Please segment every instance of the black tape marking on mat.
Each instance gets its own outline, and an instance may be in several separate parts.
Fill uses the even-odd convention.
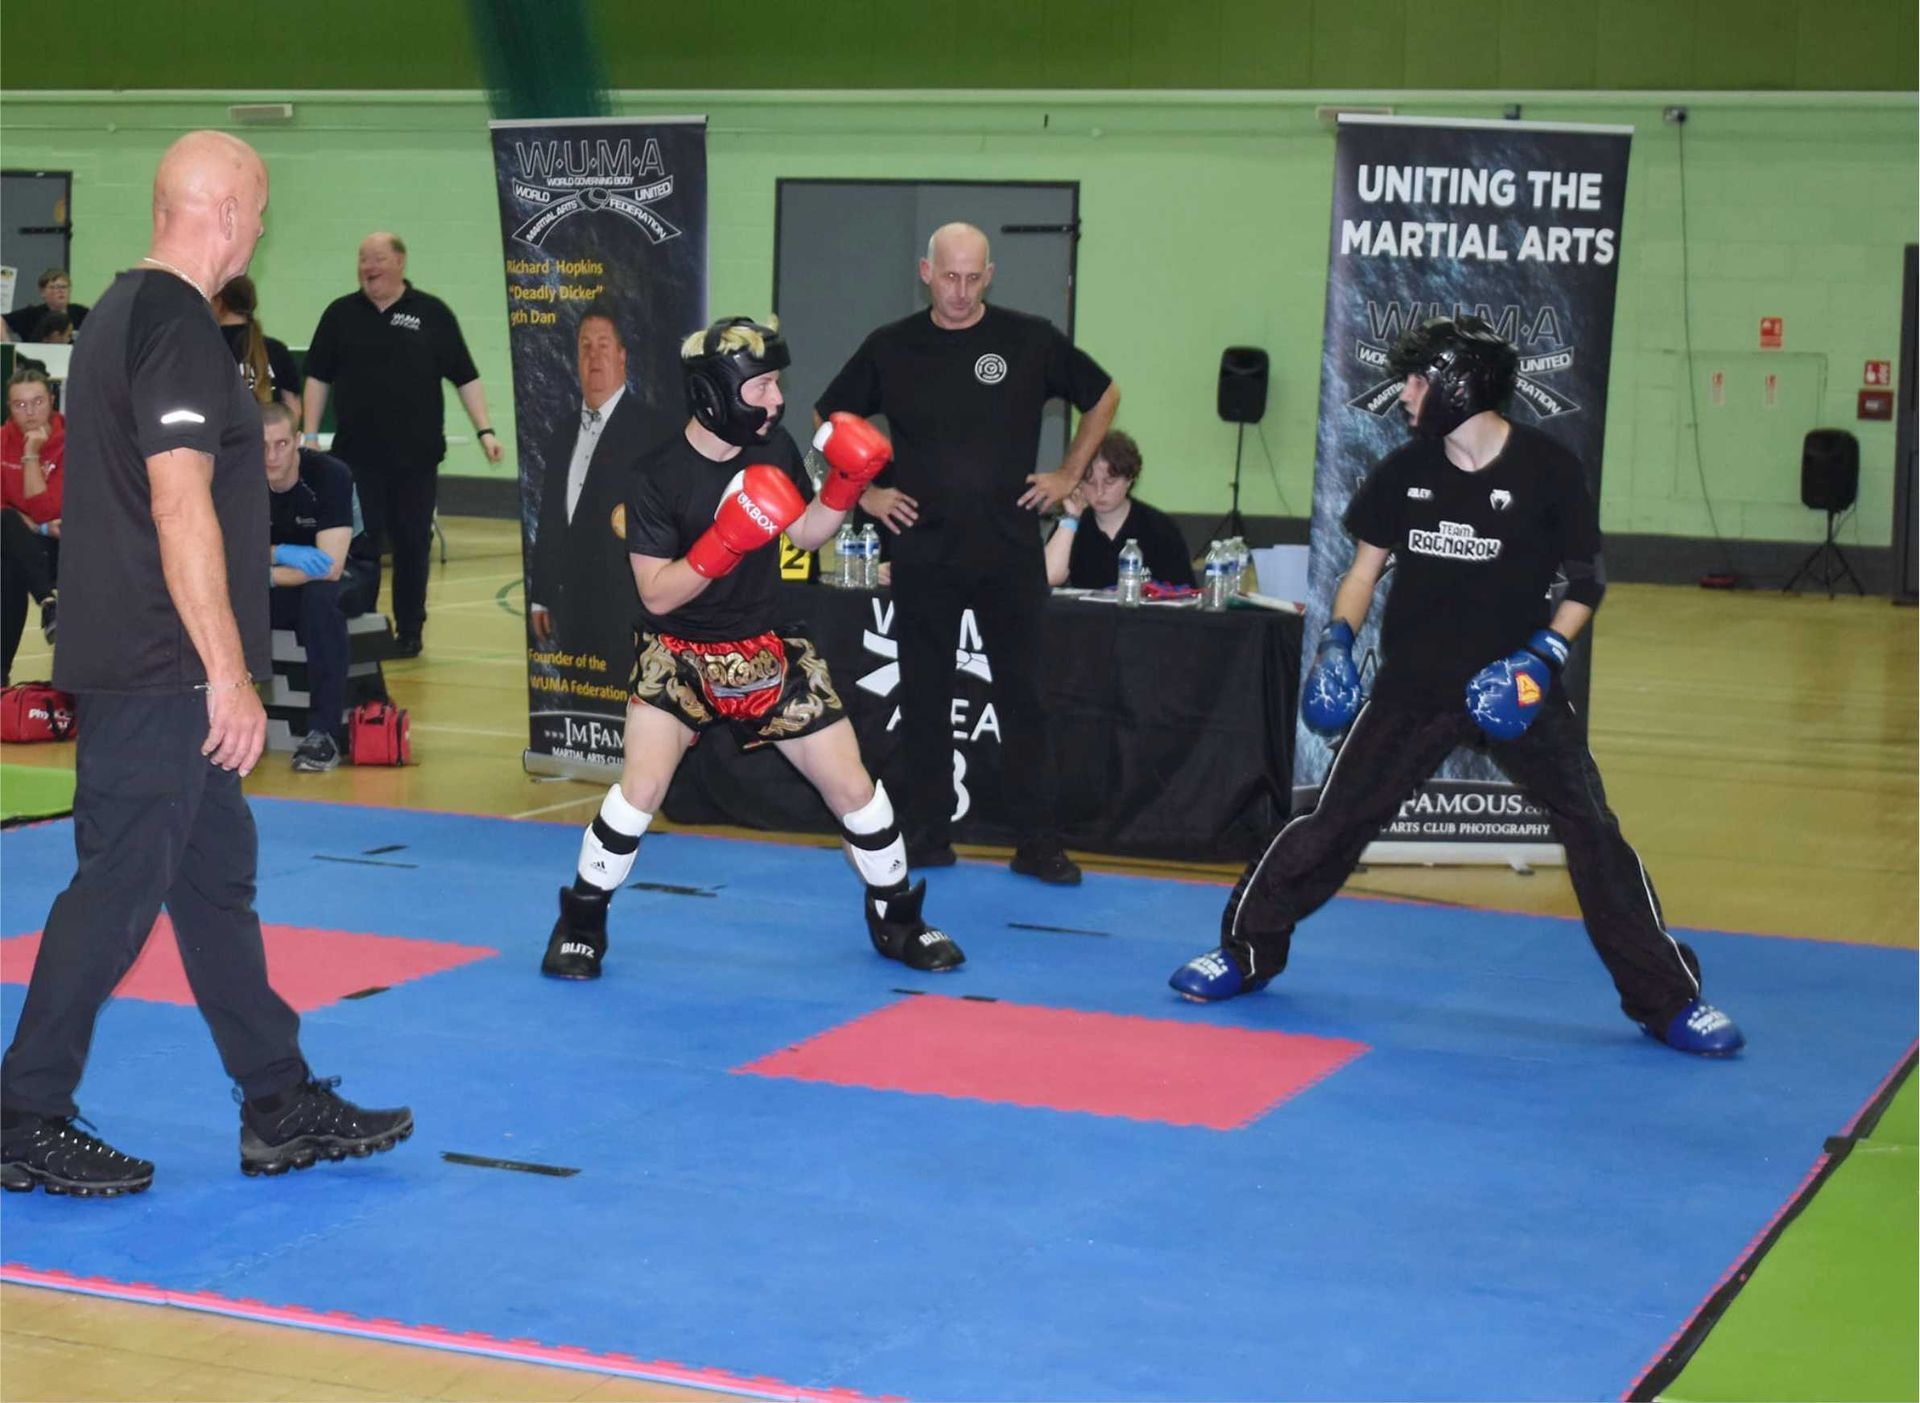
[[[356,865],[366,865],[409,870],[418,870],[419,863],[385,861],[376,858],[314,854],[314,860]]]
[[[1810,1179],[1685,1327],[1674,1342],[1625,1396],[1629,1403],[1652,1403],[1679,1377],[1757,1269],[1761,1261],[1858,1144],[1872,1134],[1894,1098],[1914,1074],[1917,1054],[1909,1051],[1847,1133],[1825,1138],[1821,1162]]]
[[[675,895],[711,898],[717,895],[717,888],[708,888],[642,881],[628,883],[627,890],[648,891]]]
[[[406,844],[395,843],[376,847],[362,851],[364,856],[375,856],[405,850]]]
[[[1111,932],[1081,928],[1022,922],[1007,922],[1009,928],[1049,933],[1061,933],[1104,938],[1110,938]]]
[[[388,991],[391,986],[371,986],[371,987],[341,996],[349,1000],[358,1000],[368,998]]]
[[[576,1168],[470,1155],[457,1152],[442,1151],[441,1158],[448,1163],[484,1168],[522,1172],[553,1177],[571,1177],[581,1172]]]

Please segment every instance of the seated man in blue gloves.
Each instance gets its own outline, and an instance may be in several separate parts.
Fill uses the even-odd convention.
[[[307,734],[293,753],[292,768],[301,772],[328,772],[340,763],[346,735],[344,714],[350,654],[347,620],[367,612],[377,596],[379,561],[360,526],[350,469],[338,458],[299,447],[293,412],[277,400],[261,406],[266,470],[270,492],[272,559],[271,617],[274,628],[292,628],[307,654],[309,706]]]
[[[1609,808],[1580,723],[1557,680],[1572,638],[1588,623],[1604,592],[1598,512],[1580,461],[1554,438],[1503,417],[1517,380],[1518,353],[1482,319],[1464,316],[1431,320],[1404,336],[1390,360],[1416,437],[1374,466],[1353,498],[1345,521],[1356,551],[1335,598],[1300,705],[1307,725],[1331,734],[1347,728],[1314,809],[1284,824],[1240,879],[1223,912],[1221,945],[1176,970],[1171,987],[1191,1000],[1215,1001],[1258,990],[1284,969],[1295,925],[1331,898],[1405,800],[1458,745],[1478,743],[1548,817],[1561,844],[1591,942],[1612,976],[1626,1014],[1651,1036],[1682,1052],[1728,1056],[1745,1044],[1734,1022],[1702,999],[1699,962],[1692,949],[1668,932],[1650,880]],[[1384,660],[1370,697],[1364,697],[1350,651],[1391,554],[1397,569],[1380,632]],[[1548,590],[1563,572],[1569,587],[1556,606]]]

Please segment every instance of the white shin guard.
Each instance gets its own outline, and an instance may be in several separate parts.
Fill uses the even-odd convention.
[[[609,791],[598,814],[583,834],[578,869],[580,879],[600,890],[610,892],[622,886],[635,863],[641,838],[651,821],[652,815],[639,810],[626,801],[619,787],[615,784]]]
[[[904,841],[898,828],[890,801],[882,784],[876,780],[874,796],[865,806],[841,818],[844,847],[849,859],[867,887],[883,891],[898,888],[908,880],[908,866]]]

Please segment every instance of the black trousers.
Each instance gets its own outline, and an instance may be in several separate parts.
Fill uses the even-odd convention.
[[[903,774],[898,777],[908,838],[917,847],[947,844],[955,801],[951,710],[960,622],[965,609],[973,608],[991,665],[994,706],[1001,726],[1002,772],[1007,811],[1015,817],[1018,841],[1025,847],[1057,846],[1056,787],[1039,681],[1046,589],[1043,557],[1036,551],[985,567],[895,562],[891,570],[899,649]]]
[[[364,574],[348,569],[339,580],[311,580],[300,586],[274,586],[270,596],[271,621],[274,628],[292,629],[306,654],[309,698],[308,733],[321,729],[341,739],[345,732],[344,715],[350,648],[347,621],[367,612],[378,592],[378,567]]]
[[[1337,893],[1373,839],[1394,817],[1400,806],[1455,747],[1485,740],[1462,706],[1445,710],[1415,709],[1369,702],[1363,708],[1333,760],[1315,808],[1280,827],[1263,854],[1244,871],[1222,915],[1222,941],[1238,940],[1253,949],[1256,974],[1284,968],[1293,928]],[[1634,1020],[1663,1026],[1700,993],[1698,962],[1690,948],[1668,933],[1652,883],[1606,802],[1603,784],[1571,706],[1556,691],[1530,728],[1514,741],[1488,742],[1493,760],[1547,816],[1567,855],[1568,869],[1590,940],[1613,979],[1624,1011]]]
[[[11,509],[0,509],[0,631],[5,639],[0,671],[10,678],[13,661],[24,634],[29,600],[42,601],[54,591],[57,571],[58,539],[39,536],[24,515]]]
[[[420,635],[426,618],[426,598],[432,543],[432,528],[437,495],[438,463],[398,465],[352,463],[352,471],[368,535],[392,554],[392,611],[397,635]]]
[[[254,907],[257,835],[238,774],[217,768],[200,753],[208,728],[205,696],[193,692],[168,695],[85,694],[80,697],[74,818],[77,872],[50,910],[15,1037],[0,1066],[0,1099],[9,1111],[60,1117],[77,1113],[73,1093],[81,1080],[98,1012],[143,947],[163,904],[172,918],[184,971],[228,1074],[250,1100],[287,1091],[305,1076],[296,1015],[268,984],[261,929]]]

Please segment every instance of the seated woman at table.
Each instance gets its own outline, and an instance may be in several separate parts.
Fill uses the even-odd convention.
[[[1119,557],[1128,539],[1138,540],[1149,578],[1162,584],[1191,586],[1196,583],[1187,546],[1178,526],[1165,513],[1130,495],[1143,469],[1142,454],[1132,437],[1113,430],[1104,439],[1083,481],[1062,503],[1064,514],[1045,549],[1048,585],[1102,590],[1116,585]],[[1091,528],[1087,523],[1088,508],[1091,512]]]

